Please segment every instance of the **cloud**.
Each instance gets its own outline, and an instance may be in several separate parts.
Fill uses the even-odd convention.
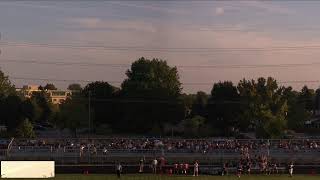
[[[22,7],[37,8],[48,8],[46,9],[56,8],[56,6],[51,5],[47,5],[35,4],[31,2],[26,3],[22,2],[16,2],[18,3],[12,2],[0,2],[0,5],[3,6],[17,6]]]
[[[222,7],[217,7],[215,10],[215,14],[218,15],[223,15],[224,13],[224,8]]]
[[[148,10],[152,10],[153,11],[166,13],[177,14],[184,15],[188,13],[188,12],[181,9],[177,9],[162,7],[151,5],[147,5],[146,3],[142,4],[137,4],[129,3],[125,1],[111,1],[107,3],[120,6],[132,7],[136,8],[140,8]]]
[[[63,20],[66,24],[66,28],[75,28],[85,30],[100,30],[121,31],[132,31],[147,32],[152,33],[156,32],[156,28],[150,23],[148,23],[143,21],[131,20],[133,21],[125,20],[118,20],[104,19],[93,17],[86,17],[82,18],[67,18]]]
[[[290,15],[294,13],[294,11],[288,8],[286,8],[282,6],[276,5],[271,2],[255,1],[241,1],[242,4],[249,7],[255,8],[261,10],[267,11],[269,13],[273,13],[285,15]]]
[[[202,26],[198,28],[194,28],[195,30],[204,31],[217,31],[215,32],[224,31],[248,31],[246,32],[251,31],[257,31],[256,29],[248,28],[245,26],[241,24],[229,25],[228,26],[221,24],[222,25],[206,26]]]
[[[93,28],[97,28],[102,26],[106,26],[105,25],[100,18],[92,18],[87,17],[83,18],[69,18],[65,20],[70,25],[80,26],[81,27],[90,29]]]
[[[19,48],[2,46],[4,52],[3,56],[23,59],[42,59],[45,61],[54,61],[55,58],[47,58],[59,56],[57,59],[64,59],[67,61],[81,62],[110,63],[129,63],[137,58],[141,56],[150,57],[157,57],[169,60],[169,64],[206,65],[229,64],[260,64],[301,63],[301,59],[306,59],[305,50],[285,52],[229,52],[225,53],[213,52],[209,54],[202,54],[190,52],[176,53],[154,52],[116,51],[92,50],[81,50],[64,48],[28,47]],[[207,31],[201,32],[195,29],[191,30],[187,30],[177,25],[176,27],[166,27],[164,31],[156,34],[146,33],[115,31],[106,31],[100,30],[92,32],[89,28],[85,31],[70,31],[66,35],[60,38],[65,40],[67,45],[75,40],[83,40],[83,42],[93,41],[98,41],[107,45],[122,46],[165,47],[189,47],[199,48],[203,47],[216,48],[230,48],[239,47],[246,48],[284,46],[292,46],[304,43],[284,37],[280,38],[276,38],[271,35],[258,32],[226,31]],[[108,80],[121,81],[124,77],[125,69],[111,68],[107,70],[103,67],[81,67],[77,68],[65,67],[59,67],[30,64],[28,69],[24,63],[19,65],[15,64],[7,63],[3,65],[5,72],[11,72],[10,76],[21,76],[63,79],[67,73],[68,79],[103,80]],[[311,80],[318,74],[316,66],[311,69],[287,69],[279,71],[271,69],[201,69],[201,73],[198,69],[178,69],[183,82],[209,82],[223,80],[232,80],[236,82],[243,77],[248,78],[255,78],[261,76],[268,76],[272,75],[280,81],[292,80],[295,74],[303,74],[299,80]],[[90,27],[97,27],[106,21],[98,19],[83,18],[80,22]],[[189,86],[185,85],[185,92],[195,92],[200,89],[210,91],[211,85],[205,86]],[[317,59],[320,55],[318,51],[314,49],[308,59]],[[320,44],[320,39],[314,39],[310,44]],[[66,87],[67,83],[60,83],[62,87]],[[26,82],[19,82],[15,80],[20,85]],[[34,71],[37,67],[40,71]]]

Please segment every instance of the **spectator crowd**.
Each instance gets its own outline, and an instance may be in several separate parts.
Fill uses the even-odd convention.
[[[86,152],[90,152],[95,154],[100,153],[106,154],[109,152],[119,153],[124,152],[146,152],[161,151],[165,153],[201,153],[205,154],[210,153],[239,153],[246,158],[250,158],[250,152],[257,151],[276,151],[283,152],[320,151],[320,140],[314,139],[297,139],[265,140],[225,139],[160,139],[150,138],[152,139],[144,138],[110,138],[108,139],[16,139],[13,141],[12,148],[20,150],[37,149],[46,149],[55,152],[65,152],[78,151],[81,155]]]

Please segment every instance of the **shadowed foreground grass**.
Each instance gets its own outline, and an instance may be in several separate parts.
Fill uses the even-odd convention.
[[[158,176],[150,175],[123,175],[120,180],[235,180],[239,179],[234,175],[224,176],[201,176],[197,177],[189,176],[164,176],[156,175]],[[271,176],[257,175],[245,176],[245,175],[240,178],[242,180],[320,180],[320,176],[319,175],[315,176],[309,175],[297,175],[292,178],[288,177],[288,175],[277,175]],[[94,174],[90,175],[76,175],[78,174],[66,175],[59,174],[54,178],[52,179],[57,180],[117,180],[117,177],[114,175],[98,175]],[[27,180],[31,180],[33,179],[29,179]]]

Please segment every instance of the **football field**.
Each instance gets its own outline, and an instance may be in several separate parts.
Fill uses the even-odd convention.
[[[126,174],[128,175],[123,175],[121,176],[121,180],[235,180],[239,178],[234,175],[224,176],[200,176],[196,177],[190,176],[180,176],[152,175],[130,175]],[[248,175],[244,175],[239,179],[246,180],[299,180],[319,180],[320,176],[318,175],[297,175],[291,178],[286,175],[269,175],[271,176],[263,175],[254,175],[246,176]],[[59,174],[54,178],[51,179],[62,180],[117,180],[118,178],[114,175],[98,175],[94,174],[90,175],[75,175],[77,174],[69,175],[65,175]],[[28,179],[31,180],[33,179]]]

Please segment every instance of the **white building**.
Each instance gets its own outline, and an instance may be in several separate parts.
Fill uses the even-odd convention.
[[[48,90],[47,93],[49,94],[49,98],[50,97],[53,104],[60,104],[64,101],[69,97],[71,97],[72,92],[70,91],[54,90]]]
[[[50,99],[53,104],[60,104],[64,101],[69,97],[72,95],[72,91],[66,90],[45,90],[45,91],[48,95]],[[19,89],[15,89],[19,92],[25,97],[27,98],[31,98],[33,93],[36,92],[41,92],[41,90],[39,90],[39,86],[37,85],[26,85]]]

